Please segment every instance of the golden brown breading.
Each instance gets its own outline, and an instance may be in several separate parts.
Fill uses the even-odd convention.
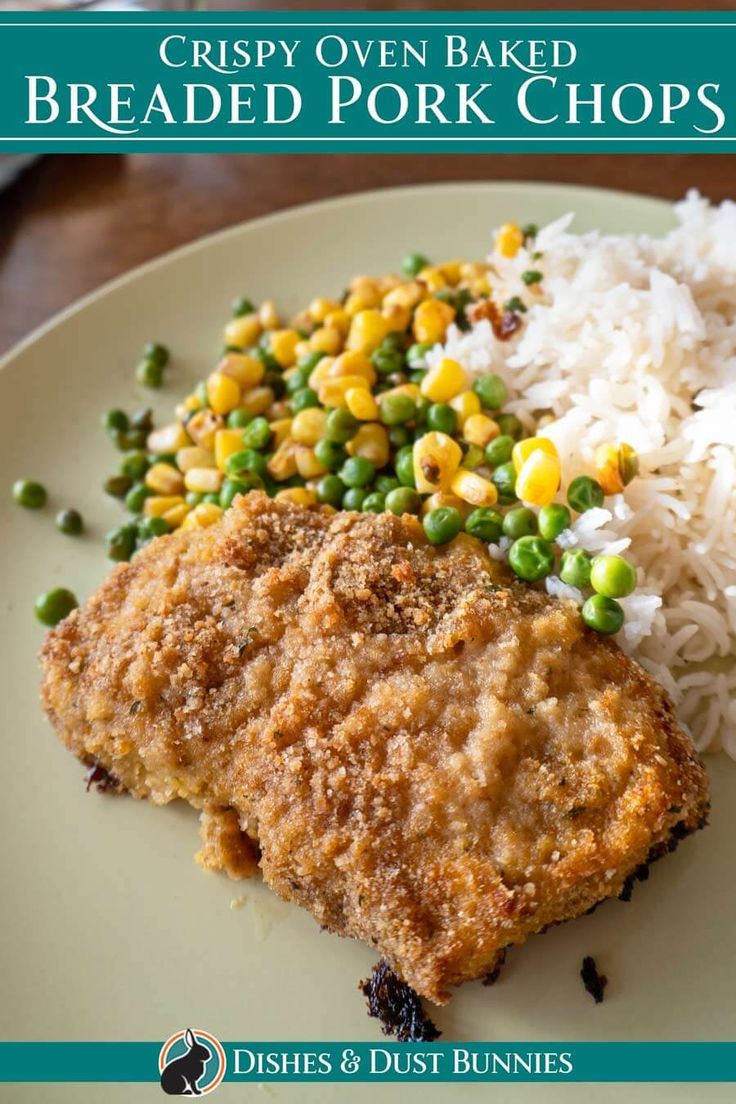
[[[48,635],[43,651],[45,708],[64,742],[80,757],[101,762],[134,794],[163,804],[179,796],[208,811],[235,809],[241,828],[260,843],[262,875],[278,894],[309,909],[322,925],[372,944],[421,995],[443,1003],[451,986],[486,973],[502,948],[620,892],[627,876],[673,833],[698,827],[707,812],[707,779],[661,688],[610,641],[585,628],[576,609],[509,579],[478,542],[463,536],[440,549],[430,547],[416,518],[305,511],[251,493],[210,529],[164,536],[113,572],[94,597]],[[210,858],[228,837],[220,830]]]

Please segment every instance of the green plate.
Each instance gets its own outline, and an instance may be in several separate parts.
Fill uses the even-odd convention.
[[[309,915],[279,901],[256,880],[238,883],[201,871],[191,858],[198,845],[196,814],[186,806],[158,807],[84,792],[82,768],[59,744],[39,711],[36,656],[43,634],[33,615],[34,596],[53,585],[68,585],[84,599],[108,570],[100,540],[121,512],[99,489],[116,461],[99,421],[107,407],[137,408],[154,398],[158,418],[166,418],[187,386],[211,368],[233,296],[272,297],[288,312],[318,293],[337,293],[354,273],[395,269],[404,253],[419,249],[436,258],[487,253],[492,227],[509,219],[542,223],[573,209],[582,229],[663,232],[673,223],[671,209],[659,201],[609,192],[531,184],[454,184],[376,192],[305,207],[231,229],[165,257],[100,290],[29,338],[4,360],[0,374],[0,466],[7,488],[0,498],[0,564],[2,581],[3,825],[0,1037],[7,1039],[162,1039],[190,1023],[227,1040],[381,1040],[377,1022],[368,1019],[356,985],[376,961],[368,947],[322,933]],[[710,761],[714,801],[712,826],[654,869],[629,904],[613,901],[590,916],[555,929],[513,952],[498,986],[467,985],[435,1016],[448,1040],[726,1040],[734,1037],[736,961],[731,940],[736,929],[736,769],[722,758]],[[477,1086],[455,1087],[452,1099],[511,1101],[619,1100],[616,1086]],[[0,1099],[16,1101],[139,1101],[161,1099],[155,1086],[36,1086],[0,1088]],[[222,1086],[222,1100],[373,1101],[376,1086]],[[133,367],[146,340],[169,344],[174,355],[163,392],[145,392],[133,382]],[[41,513],[22,511],[10,501],[9,486],[16,477],[41,478],[50,490],[50,505]],[[595,1007],[577,976],[584,954],[593,954],[610,980],[605,1003]],[[56,533],[52,516],[63,505],[82,509],[89,533],[79,540]],[[380,1099],[447,1100],[448,1087],[384,1085]],[[632,1101],[691,1101],[692,1088],[640,1086],[625,1090]],[[697,1093],[706,1100],[731,1100],[730,1090],[716,1086]]]

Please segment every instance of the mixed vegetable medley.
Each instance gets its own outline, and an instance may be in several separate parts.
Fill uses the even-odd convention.
[[[634,591],[637,572],[621,555],[591,555],[564,540],[575,515],[603,504],[605,496],[621,493],[638,471],[636,452],[623,442],[600,445],[595,456],[596,478],[583,473],[561,488],[561,463],[554,443],[544,435],[543,413],[532,436],[505,406],[509,397],[504,380],[492,373],[473,378],[456,359],[428,354],[443,342],[451,324],[463,330],[486,318],[498,340],[507,340],[519,331],[544,279],[541,268],[522,273],[525,295],[499,304],[494,298],[491,265],[459,261],[434,265],[418,253],[404,258],[401,275],[355,276],[340,299],[317,297],[287,325],[273,303],[238,299],[224,331],[224,346],[214,370],[178,405],[172,423],[155,427],[150,409],[131,416],[120,410],[109,410],[103,424],[122,455],[117,472],[105,482],[105,492],[120,499],[131,518],[107,535],[107,553],[113,561],[126,561],[146,542],[173,529],[206,527],[217,521],[238,496],[256,488],[299,506],[419,515],[429,542],[439,546],[465,532],[500,551],[518,577],[534,584],[555,573],[563,583],[588,594],[580,612],[585,623],[601,633],[617,633],[625,618],[618,600]],[[136,371],[136,381],[148,388],[161,386],[170,355],[162,345],[149,344]],[[58,622],[77,602],[67,590],[55,590],[39,598],[35,612],[46,625]],[[497,232],[496,251],[508,258],[533,241],[537,229],[508,223]],[[13,492],[17,502],[29,508],[43,508],[47,494],[40,484],[19,480]],[[57,516],[57,528],[71,536],[83,531],[82,517],[67,509]]]

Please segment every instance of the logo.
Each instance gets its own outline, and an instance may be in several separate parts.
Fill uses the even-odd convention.
[[[171,1035],[162,1046],[159,1057],[160,1085],[167,1095],[190,1096],[205,1095],[213,1091],[223,1079],[226,1069],[226,1055],[221,1043],[211,1034],[205,1030],[188,1028]]]

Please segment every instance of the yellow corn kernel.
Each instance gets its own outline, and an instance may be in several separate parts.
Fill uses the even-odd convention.
[[[543,437],[536,436],[523,439],[515,444],[512,451],[512,460],[517,474],[519,473],[524,464],[534,451],[542,451],[559,462],[559,456],[556,448],[554,444],[550,439]]]
[[[171,530],[179,528],[190,511],[192,509],[185,501],[171,508],[161,515],[168,525]]]
[[[464,281],[469,282],[479,277],[486,275],[488,271],[488,266],[481,262],[476,262],[466,261],[461,263],[460,268],[460,279]]]
[[[265,416],[269,422],[281,420],[286,418],[290,418],[290,414],[291,410],[289,402],[285,400],[277,400],[269,406],[265,412]]]
[[[313,299],[308,308],[308,314],[315,323],[324,323],[330,313],[340,309],[340,304],[333,300],[323,297],[318,297]]]
[[[559,458],[548,454],[539,448],[529,455],[517,475],[516,484],[516,494],[522,501],[538,506],[545,506],[553,501],[559,489],[561,477],[561,467]]]
[[[319,402],[324,406],[347,408],[346,397],[347,391],[353,388],[362,388],[368,391],[368,384],[364,377],[356,375],[341,376],[336,379],[329,379],[320,384],[318,390]]]
[[[464,439],[469,443],[484,449],[491,440],[500,435],[500,429],[498,425],[493,419],[482,413],[474,413],[465,419],[462,429]]]
[[[146,442],[148,450],[154,454],[173,453],[191,444],[190,434],[180,423],[173,423],[166,426],[155,429],[149,434]]]
[[[482,276],[476,278],[468,284],[468,288],[473,298],[488,297],[492,291],[492,285],[488,276]]]
[[[374,309],[364,309],[354,315],[346,343],[347,349],[357,349],[369,355],[380,345],[389,330],[389,324],[379,311]]]
[[[347,314],[351,318],[364,311],[376,308],[381,304],[381,295],[377,286],[373,287],[365,286],[367,287],[352,291],[347,297],[343,305],[343,309]]]
[[[341,307],[338,309],[330,312],[325,318],[324,323],[326,328],[336,330],[341,333],[344,338],[347,334],[350,326],[350,315]]]
[[[261,383],[265,370],[263,363],[259,358],[245,354],[230,353],[223,357],[217,367],[218,372],[235,380],[241,388],[251,388]]]
[[[328,415],[326,410],[316,407],[311,407],[298,412],[291,421],[290,434],[294,441],[305,446],[314,446],[324,435]]]
[[[156,495],[148,497],[144,500],[143,509],[144,516],[149,517],[163,517],[166,512],[178,506],[186,503],[182,495]]]
[[[191,392],[184,400],[182,404],[184,411],[188,413],[193,412],[199,409],[201,405],[199,397],[195,394]]]
[[[421,393],[433,403],[446,403],[462,392],[467,388],[468,378],[466,371],[458,362],[450,358],[445,357],[434,367],[429,369],[421,383],[420,387]]]
[[[275,420],[270,423],[272,435],[272,444],[275,449],[284,442],[291,434],[292,421],[292,417],[284,417]]]
[[[387,307],[398,306],[412,310],[419,304],[426,294],[426,288],[417,281],[410,281],[412,282],[402,283],[387,293],[383,300],[383,305],[384,311]]]
[[[416,342],[435,344],[444,339],[447,328],[455,316],[455,308],[448,304],[436,299],[427,299],[420,303],[415,312],[413,323],[413,331]]]
[[[299,331],[311,332],[312,327],[312,319],[308,310],[303,310],[292,317],[290,324],[290,328]]]
[[[330,377],[331,369],[335,359],[334,357],[325,355],[318,363],[309,376],[308,384],[313,390],[317,390],[320,384]]]
[[[327,470],[324,466],[317,458],[313,447],[301,444],[297,444],[295,450],[295,460],[298,474],[305,479],[315,479],[325,474]]]
[[[346,445],[346,451],[351,456],[359,456],[370,460],[378,470],[388,463],[390,453],[390,446],[388,432],[384,426],[374,423],[367,423],[360,426],[354,436]]]
[[[224,338],[227,345],[240,348],[246,348],[255,344],[261,335],[263,328],[257,314],[251,313],[231,320],[224,328]]]
[[[456,509],[465,517],[471,512],[469,505],[452,493],[444,492],[436,492],[424,500],[421,512],[423,516],[434,509],[444,507],[451,507]]]
[[[153,464],[146,473],[144,482],[147,487],[158,495],[178,495],[184,490],[184,479],[180,471],[171,464],[162,462]]]
[[[297,444],[289,437],[279,446],[269,460],[267,466],[270,473],[276,481],[283,481],[297,474],[295,453]]]
[[[225,375],[218,371],[214,371],[207,379],[206,387],[208,400],[211,408],[216,414],[228,414],[240,404],[241,394],[241,386],[231,377]]]
[[[356,275],[351,280],[348,287],[351,292],[364,292],[368,294],[374,293],[378,293],[380,289],[380,281],[374,277],[363,275]]]
[[[409,383],[400,384],[381,393],[378,398],[379,402],[388,397],[396,395],[403,395],[407,396],[416,402],[421,398],[421,390],[418,384],[407,382]]]
[[[333,356],[340,352],[343,346],[343,336],[341,332],[336,329],[327,326],[316,329],[309,339],[309,343],[310,351],[317,352],[321,352]]]
[[[378,285],[380,293],[383,299],[386,294],[402,284],[404,282],[402,277],[392,273],[388,273],[380,277],[378,281]]]
[[[460,468],[456,473],[451,482],[450,489],[457,496],[474,507],[491,506],[497,502],[498,494],[496,487],[492,482],[475,472]]]
[[[255,416],[261,415],[270,407],[273,402],[275,397],[272,389],[268,387],[257,387],[247,391],[242,394],[241,402],[242,406]]]
[[[220,472],[224,472],[226,468],[226,462],[229,456],[245,448],[242,437],[243,429],[219,429],[214,435],[214,453],[215,465]],[[207,465],[197,465],[201,467]]]
[[[311,351],[310,345],[308,339],[301,339],[295,347],[294,351],[295,357],[297,361],[308,355]]]
[[[200,446],[188,446],[177,451],[176,456],[177,467],[182,473],[186,473],[190,470],[198,468],[211,468],[216,466],[215,456],[211,450],[205,449]]]
[[[480,414],[482,409],[481,403],[479,398],[474,391],[466,390],[461,392],[450,400],[449,404],[456,413],[458,417],[458,421],[460,428],[464,430],[465,424],[470,417]]]
[[[192,509],[187,515],[182,524],[183,529],[207,528],[219,520],[223,515],[224,511],[219,505],[207,503],[201,503]]]
[[[315,492],[305,487],[296,487],[280,490],[275,496],[275,500],[285,501],[301,507],[308,508],[317,504],[318,499]]]
[[[462,459],[462,451],[459,444],[450,436],[438,431],[432,431],[422,436],[413,446],[413,460],[416,489],[421,493],[432,493],[439,490],[448,490]]]
[[[330,365],[327,378],[335,378],[347,376],[362,376],[370,388],[377,382],[377,374],[372,364],[364,352],[360,350],[347,350],[334,359]]]
[[[224,478],[224,473],[216,468],[195,468],[188,471],[184,478],[185,487],[189,491],[204,494],[220,492]]]
[[[381,313],[387,324],[388,332],[402,332],[407,330],[411,321],[412,313],[409,308],[397,305],[383,305]]]
[[[595,469],[597,479],[606,495],[621,493],[628,484],[638,473],[639,466],[638,457],[634,449],[627,444],[616,445],[608,443],[598,446],[595,453]]]
[[[269,350],[282,368],[292,366],[296,360],[296,347],[300,340],[300,334],[294,329],[273,330],[269,337]]]
[[[427,266],[419,272],[418,278],[425,286],[428,291],[434,294],[446,287],[446,282],[441,272],[437,267]]]
[[[378,406],[372,394],[365,388],[349,388],[344,395],[347,408],[352,415],[359,421],[376,421],[379,416]]]
[[[186,432],[195,443],[207,449],[213,449],[216,433],[224,426],[224,420],[222,416],[209,409],[205,408],[193,415],[187,423]],[[161,450],[165,452],[174,450]]]
[[[438,270],[447,283],[454,286],[460,282],[463,262],[457,260],[442,263],[438,266]]]
[[[268,330],[276,329],[280,324],[280,318],[274,302],[270,300],[266,300],[259,306],[258,317],[262,327]]]
[[[524,238],[521,228],[517,223],[511,222],[501,226],[497,232],[495,240],[495,249],[503,256],[507,258],[512,258],[516,255],[523,244]]]

